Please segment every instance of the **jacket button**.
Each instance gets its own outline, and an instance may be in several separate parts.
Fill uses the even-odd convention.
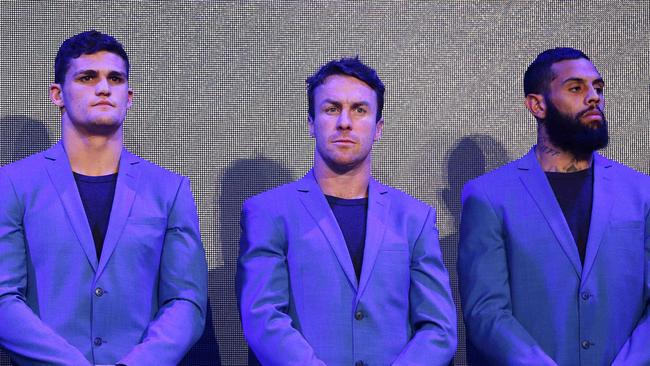
[[[103,342],[101,338],[100,337],[96,337],[93,342],[95,346],[101,346]]]
[[[586,350],[587,349],[589,349],[592,344],[590,341],[589,341],[586,340],[581,342],[581,347]]]
[[[97,297],[102,297],[105,292],[101,287],[97,287],[94,292]]]
[[[365,366],[365,363],[362,361],[360,360],[355,362],[355,366]]]
[[[587,300],[591,297],[591,294],[589,292],[585,291],[586,292],[582,292],[581,297],[582,299],[586,301]]]
[[[364,317],[364,315],[362,311],[357,311],[355,314],[355,319],[358,320],[362,320]],[[361,362],[363,361],[358,361]]]

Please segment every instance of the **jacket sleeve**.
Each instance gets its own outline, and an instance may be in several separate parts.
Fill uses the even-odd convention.
[[[24,208],[16,192],[10,179],[4,171],[0,169],[0,329],[0,344],[8,350],[15,361],[19,364],[42,365],[90,365],[89,361],[74,347],[45,324],[41,320],[26,303],[25,293],[27,284],[27,248],[25,238],[23,222]]]
[[[168,217],[168,222],[163,246],[159,276],[158,295],[159,309],[154,319],[149,325],[141,343],[137,345],[123,358],[118,363],[130,366],[143,365],[177,365],[204,331],[207,303],[207,268],[204,251],[200,236],[198,218],[188,179],[183,178]]]
[[[612,365],[616,366],[635,365],[646,365],[650,364],[650,353],[648,350],[648,344],[650,344],[650,208],[646,214],[645,223],[645,239],[644,243],[645,251],[645,288],[644,293],[645,299],[645,309],[643,314],[632,334],[620,350]]]
[[[512,309],[506,251],[502,221],[495,211],[487,195],[475,181],[470,181],[463,190],[458,265],[461,300],[468,339],[484,358],[497,365],[556,365],[512,314]]]
[[[236,277],[237,293],[240,307],[243,332],[250,347],[262,365],[326,365],[316,357],[312,348],[299,331],[293,327],[292,320],[287,313],[290,299],[289,277],[286,256],[286,240],[283,228],[283,223],[271,216],[269,207],[261,200],[254,198],[244,203],[241,218],[240,252]]]
[[[409,292],[410,320],[414,335],[392,365],[449,365],[456,350],[457,340],[456,309],[452,299],[449,283],[449,277],[443,263],[438,238],[438,231],[435,225],[435,213],[434,209],[429,209],[428,214],[421,232],[414,244],[412,251],[410,267],[410,287]]]

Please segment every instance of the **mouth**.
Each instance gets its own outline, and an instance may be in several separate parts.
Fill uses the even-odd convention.
[[[584,112],[580,115],[581,118],[585,118],[589,120],[601,120],[604,118],[603,114],[600,110],[594,109],[593,110],[589,110]]]
[[[340,138],[338,139],[334,139],[332,142],[335,144],[354,144],[356,143],[354,140],[345,138]]]
[[[111,102],[107,101],[101,101],[94,104],[92,105],[95,106],[106,106],[113,107],[113,104]]]

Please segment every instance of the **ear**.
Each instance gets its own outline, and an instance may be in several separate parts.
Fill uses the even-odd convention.
[[[127,109],[130,109],[132,105],[133,95],[133,91],[130,87],[128,90],[128,94]]]
[[[315,137],[314,126],[314,122],[311,116],[308,116],[308,121],[309,133],[312,138]]]
[[[546,103],[543,94],[535,94],[531,93],[531,94],[526,95],[524,103],[526,107],[532,115],[538,119],[546,119]]]
[[[60,108],[64,108],[64,102],[62,94],[62,88],[61,84],[55,83],[54,83],[50,85],[49,92],[50,99],[54,105],[55,105]]]
[[[381,119],[376,122],[376,126],[375,133],[373,141],[378,141],[381,137],[383,132],[384,122],[384,118],[382,117]]]

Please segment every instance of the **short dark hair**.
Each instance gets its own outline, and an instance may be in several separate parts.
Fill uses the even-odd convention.
[[[547,94],[550,83],[554,76],[551,69],[552,65],[558,62],[566,60],[582,59],[590,60],[585,53],[576,49],[565,47],[561,47],[546,50],[539,54],[533,62],[528,67],[524,75],[524,91],[525,95],[532,94]]]
[[[307,87],[309,116],[313,119],[315,117],[314,96],[315,89],[324,83],[326,78],[333,75],[344,75],[353,77],[362,81],[372,88],[375,92],[377,97],[377,111],[376,120],[379,121],[381,119],[383,110],[385,86],[379,78],[375,70],[361,62],[358,56],[354,57],[342,58],[339,60],[333,60],[320,67],[316,73],[306,79]]]
[[[118,55],[124,60],[126,67],[127,79],[129,72],[130,64],[126,53],[121,43],[111,36],[94,30],[90,30],[78,34],[64,41],[61,45],[57,53],[55,60],[55,83],[64,84],[65,77],[72,59],[77,58],[84,54],[93,54],[102,51],[107,51]]]

